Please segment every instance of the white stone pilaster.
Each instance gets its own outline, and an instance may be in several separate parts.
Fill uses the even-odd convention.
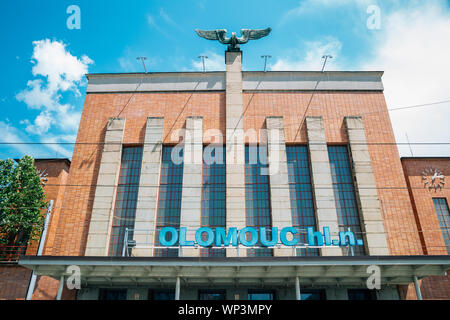
[[[379,200],[371,161],[365,133],[362,119],[362,117],[345,117],[345,124],[349,141],[350,155],[355,178],[355,189],[359,206],[360,219],[362,232],[365,234],[364,239],[366,251],[369,255],[389,255],[389,250],[381,212],[381,208]]]
[[[146,248],[146,246],[153,246],[155,238],[159,187],[163,144],[162,143],[164,122],[164,118],[160,117],[148,117],[147,119],[143,150],[141,171],[136,211],[135,226],[135,230],[133,238],[137,244],[137,248],[133,249],[133,256],[153,256],[154,252],[153,248]]]
[[[202,174],[203,138],[203,117],[188,117],[186,120],[186,130],[184,140],[184,160],[183,177],[182,196],[180,220],[180,227],[187,227],[187,232],[186,238],[189,242],[195,240],[195,231],[201,227],[202,195]],[[189,257],[200,256],[200,249],[196,249],[184,246],[180,250],[180,256]]]
[[[226,227],[236,227],[240,230],[246,226],[245,195],[245,151],[243,125],[243,109],[242,86],[242,51],[234,52],[226,51],[225,55],[226,65],[226,206],[227,210],[226,219]],[[227,248],[227,257],[235,257],[237,253],[235,248]],[[246,250],[242,249],[238,251],[240,257],[246,256]]]
[[[292,217],[290,197],[289,182],[286,151],[283,117],[266,117],[267,138],[268,152],[269,174],[271,201],[272,227],[277,227],[281,230],[282,228],[292,226]],[[293,256],[293,250],[289,248],[274,248],[274,256]]]
[[[308,142],[308,146],[311,169],[311,180],[315,203],[316,215],[316,222],[318,231],[323,232],[323,227],[329,226],[332,238],[336,238],[339,231],[338,224],[338,220],[333,187],[327,145],[322,117],[306,117],[306,126]],[[341,256],[343,251],[338,247],[321,248],[321,256]]]
[[[107,124],[102,154],[100,164],[94,200],[90,222],[87,243],[85,253],[86,256],[107,256],[109,247],[110,234],[118,181],[120,172],[122,148],[122,143],[125,126],[125,118],[110,118]]]

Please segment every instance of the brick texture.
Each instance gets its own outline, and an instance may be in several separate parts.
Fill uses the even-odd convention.
[[[29,281],[31,275],[31,271],[16,264],[2,264],[0,267],[0,300],[23,300],[25,299]]]
[[[35,159],[35,166],[36,168],[47,173],[47,181],[44,189],[47,200],[54,200],[49,228],[45,245],[44,254],[48,254],[53,247],[56,230],[59,221],[63,197],[69,173],[69,162],[66,160],[45,160]],[[31,271],[16,264],[5,264],[0,266],[0,299],[15,300],[21,300],[25,299],[28,286],[31,275]],[[26,253],[28,255],[35,255],[37,252],[39,240],[29,242]],[[52,281],[56,282],[56,289],[59,282],[48,277],[43,277],[41,281]],[[48,298],[45,294],[42,298]],[[43,210],[44,215],[47,210]]]
[[[413,206],[415,218],[418,226],[421,243],[425,254],[432,255],[444,255],[448,254],[446,250],[439,223],[433,202],[433,198],[445,198],[450,205],[450,190],[448,186],[437,190],[425,188],[424,185],[422,172],[427,168],[439,169],[446,177],[450,177],[450,159],[426,158],[402,158],[402,164],[404,169],[404,173],[410,188],[411,201]],[[450,276],[430,277],[422,280],[421,285],[422,294],[424,299],[450,299]],[[431,177],[427,176],[429,182]]]
[[[283,92],[243,92],[244,130],[253,129],[257,131],[265,127],[266,116],[282,116],[284,120],[286,144],[307,144],[304,116],[323,116],[327,144],[346,144],[348,140],[344,124],[344,116],[362,116],[379,197],[390,255],[420,255],[424,253],[406,183],[384,97],[383,92],[339,92],[323,91],[314,93],[306,92],[283,91]],[[184,128],[187,116],[203,116],[203,130],[215,129],[225,133],[225,92],[173,92],[161,93],[87,94],[81,120],[63,203],[56,224],[52,224],[49,236],[49,243],[44,254],[80,256],[84,255],[100,161],[106,125],[110,117],[126,117],[124,144],[136,144],[143,143],[147,117],[164,117],[163,143],[177,143],[179,139],[173,135],[175,130]],[[39,297],[53,297],[56,287],[53,280],[39,281]],[[206,136],[203,143],[210,142]]]

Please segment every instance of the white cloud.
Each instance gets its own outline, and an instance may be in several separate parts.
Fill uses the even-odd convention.
[[[67,158],[71,158],[72,154],[72,151],[68,150],[61,145],[60,143],[61,141],[57,137],[49,135],[50,136],[43,137],[41,140],[42,143],[45,143],[45,146],[49,149],[55,152],[54,155],[55,158],[63,157]]]
[[[330,55],[334,58],[327,60],[326,70],[335,70],[340,69],[340,65],[337,62],[342,46],[341,42],[337,39],[332,37],[327,37],[318,41],[308,42],[305,43],[305,48],[298,48],[293,50],[289,56],[282,57],[276,60],[274,64],[269,64],[269,69],[273,71],[287,71],[291,70],[310,71],[322,70],[323,60],[320,58],[324,55]]]
[[[163,8],[160,8],[160,15],[166,23],[167,23],[181,31],[184,31],[184,29],[183,29],[168,15]]]
[[[43,76],[47,78],[48,85],[47,87],[50,92],[55,92],[59,90],[65,91],[70,89],[78,92],[77,85],[81,81],[83,76],[88,72],[88,65],[94,63],[91,59],[85,55],[84,55],[79,59],[66,50],[66,46],[63,42],[53,41],[46,39],[45,40],[33,41],[34,49],[32,58],[32,62],[36,64],[32,69],[33,76]]]
[[[448,75],[450,71],[450,41],[450,13],[443,2],[417,3],[412,7],[397,10],[387,14],[382,26],[382,30],[374,44],[374,58],[365,65],[364,69],[377,70],[384,70],[383,82],[385,89],[385,95],[389,108],[422,104],[450,99],[450,93],[448,83]],[[450,102],[421,108],[407,109],[390,113],[395,134],[398,142],[406,142],[406,132],[411,142],[437,142],[448,141],[450,136]],[[443,155],[450,156],[450,147],[441,145],[436,147],[426,146],[412,146],[414,155]],[[409,148],[405,146],[400,148],[401,155],[410,156]]]
[[[35,80],[29,80],[27,83],[28,90],[27,88],[16,95],[17,100],[22,101],[26,104],[29,108],[40,109],[44,106],[47,108],[52,109],[55,107],[54,102],[54,93],[49,90],[43,89],[43,82],[40,78]]]
[[[205,67],[206,71],[221,71],[225,70],[225,64],[223,55],[220,55],[216,53],[211,51],[207,51],[207,52],[202,53],[198,56],[203,55],[208,57],[205,61]],[[191,63],[193,69],[197,71],[203,71],[203,65],[202,61],[199,57],[197,60],[192,60]]]
[[[26,132],[33,134],[41,135],[45,133],[49,130],[51,125],[53,122],[53,120],[49,112],[45,111],[43,111],[36,117],[33,124],[27,119],[21,121],[20,123],[26,125]]]
[[[165,28],[160,27],[160,25],[154,15],[148,14],[147,17],[147,21],[150,27],[157,30],[158,32],[164,36],[169,39],[173,39],[173,38],[169,33],[165,31]],[[161,15],[161,11],[160,14],[160,15],[165,21],[167,24],[168,20],[166,19],[170,19],[170,17],[166,15]],[[165,14],[163,10],[162,13],[164,13]]]
[[[147,17],[147,21],[150,26],[155,28],[159,30],[159,27],[156,22],[154,17],[152,15],[148,14]]]
[[[307,14],[320,14],[322,9],[331,9],[344,6],[351,5],[355,5],[360,7],[367,6],[374,4],[374,0],[303,0],[299,2],[298,6],[287,11],[283,16],[280,21],[279,25],[283,25],[292,19],[296,18],[299,16]]]
[[[0,154],[2,158],[19,158],[26,154],[30,155],[34,157],[40,157],[45,156],[45,150],[40,146],[24,143],[29,141],[28,137],[20,130],[11,125],[7,122],[0,121],[0,142],[9,143],[0,146]],[[15,154],[10,148],[11,148],[17,152]]]
[[[81,113],[75,110],[74,109],[71,105],[65,105],[61,106],[63,107],[58,110],[57,117],[59,120],[57,124],[60,129],[64,131],[75,131],[77,130],[72,130],[77,128],[80,121],[81,115]],[[71,130],[67,130],[67,128],[70,128]]]
[[[94,62],[84,54],[79,58],[73,55],[66,49],[66,45],[62,42],[46,39],[33,42],[34,49],[31,62],[34,64],[32,71],[33,75],[39,78],[28,81],[27,88],[17,94],[16,99],[25,103],[29,108],[41,110],[41,113],[32,121],[25,119],[21,123],[25,125],[27,133],[41,135],[49,131],[55,123],[62,131],[76,131],[80,116],[80,111],[76,111],[74,107],[69,104],[60,104],[61,94],[66,91],[71,91],[77,95],[80,95],[78,87],[85,84],[83,77],[88,71],[88,66]]]

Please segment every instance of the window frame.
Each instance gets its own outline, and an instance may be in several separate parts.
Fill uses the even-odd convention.
[[[218,227],[226,227],[226,219],[227,215],[226,208],[226,145],[212,145],[215,147],[222,147],[223,163],[221,164],[206,164],[203,156],[202,165],[202,182],[201,205],[201,227],[208,227],[214,230]],[[226,257],[226,248],[200,248],[200,257]],[[212,200],[214,206],[210,206],[211,198],[205,198],[205,193],[209,195],[221,190],[223,187],[223,199],[215,197]],[[218,208],[223,210],[222,215],[215,217],[216,209],[214,200],[221,200],[223,207]],[[204,178],[209,178],[213,177],[213,183],[206,183]],[[213,224],[211,224],[211,212],[213,215]],[[203,155],[205,148],[207,146],[203,146]],[[216,174],[221,172],[223,169],[223,174]],[[204,206],[208,202],[208,207]],[[219,181],[223,178],[223,182]],[[219,177],[221,178],[214,179],[214,178]],[[209,187],[206,189],[205,185]],[[212,185],[212,191],[210,188]],[[218,221],[222,219],[224,221]]]
[[[119,173],[119,177],[116,188],[115,195],[113,217],[111,225],[111,232],[108,245],[108,256],[122,256],[123,248],[123,240],[125,236],[125,228],[133,229],[135,225],[136,212],[139,190],[141,167],[142,169],[143,145],[123,145],[122,147],[120,168]],[[133,231],[128,232],[128,239],[133,238]]]
[[[155,235],[154,242],[156,246],[160,246],[159,237],[160,230],[165,227],[175,227],[179,233],[180,227],[183,182],[184,164],[184,147],[181,148],[183,160],[181,164],[174,164],[170,156],[174,147],[178,145],[167,144],[169,145],[163,145],[161,153],[160,174],[160,178],[158,192],[158,197],[156,218]],[[179,257],[179,248],[154,248],[154,257]],[[178,246],[178,242],[173,246]],[[164,196],[169,195],[168,198]]]
[[[446,197],[433,197],[432,199],[434,207],[437,217],[443,240],[447,253],[450,254],[450,211],[447,199]]]
[[[259,229],[261,227],[267,227],[267,239],[271,239],[272,234],[271,229],[273,225],[272,216],[270,182],[269,175],[261,175],[261,169],[265,169],[269,170],[269,164],[263,164],[261,161],[261,155],[260,148],[264,148],[266,151],[263,156],[268,160],[268,146],[260,144],[245,144],[245,200],[246,226],[256,228],[260,238]],[[272,248],[265,248],[261,246],[261,248],[247,249],[247,256],[252,257],[272,257],[274,254]],[[256,164],[249,164],[251,147],[256,150]],[[265,188],[267,190],[266,195],[262,194]],[[248,205],[256,203],[256,207]],[[256,194],[256,198],[250,197]],[[263,210],[263,212],[258,212],[259,210]],[[260,239],[258,243],[260,246]]]
[[[298,235],[299,243],[307,243],[307,227],[317,228],[316,211],[315,200],[312,182],[310,159],[307,145],[295,144],[290,145],[286,145],[286,158],[288,170],[288,180],[290,196],[291,206],[292,226],[298,230]],[[319,249],[315,248],[307,249],[296,249],[296,256],[320,256]],[[305,193],[311,197],[304,197]]]
[[[354,174],[348,147],[349,145],[335,144],[327,146],[332,180],[332,184],[335,201],[339,231],[347,232],[349,227],[354,234],[356,238],[363,236],[360,215],[360,207],[358,197],[355,186]],[[349,255],[353,251],[355,256],[363,256],[367,255],[365,246],[354,246],[351,248],[348,246],[341,248],[343,255]]]

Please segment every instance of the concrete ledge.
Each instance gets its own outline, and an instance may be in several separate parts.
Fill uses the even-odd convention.
[[[330,71],[326,72],[314,71],[248,71],[242,73],[242,87],[244,91],[277,90],[325,90],[344,90],[383,91],[383,85],[381,79],[383,72],[379,71]],[[150,73],[128,73],[106,74],[86,74],[88,80],[87,93],[128,92],[146,92],[201,91],[222,91],[226,90],[225,72],[221,71],[214,72],[172,72]],[[236,80],[237,75],[229,74],[231,80]]]

